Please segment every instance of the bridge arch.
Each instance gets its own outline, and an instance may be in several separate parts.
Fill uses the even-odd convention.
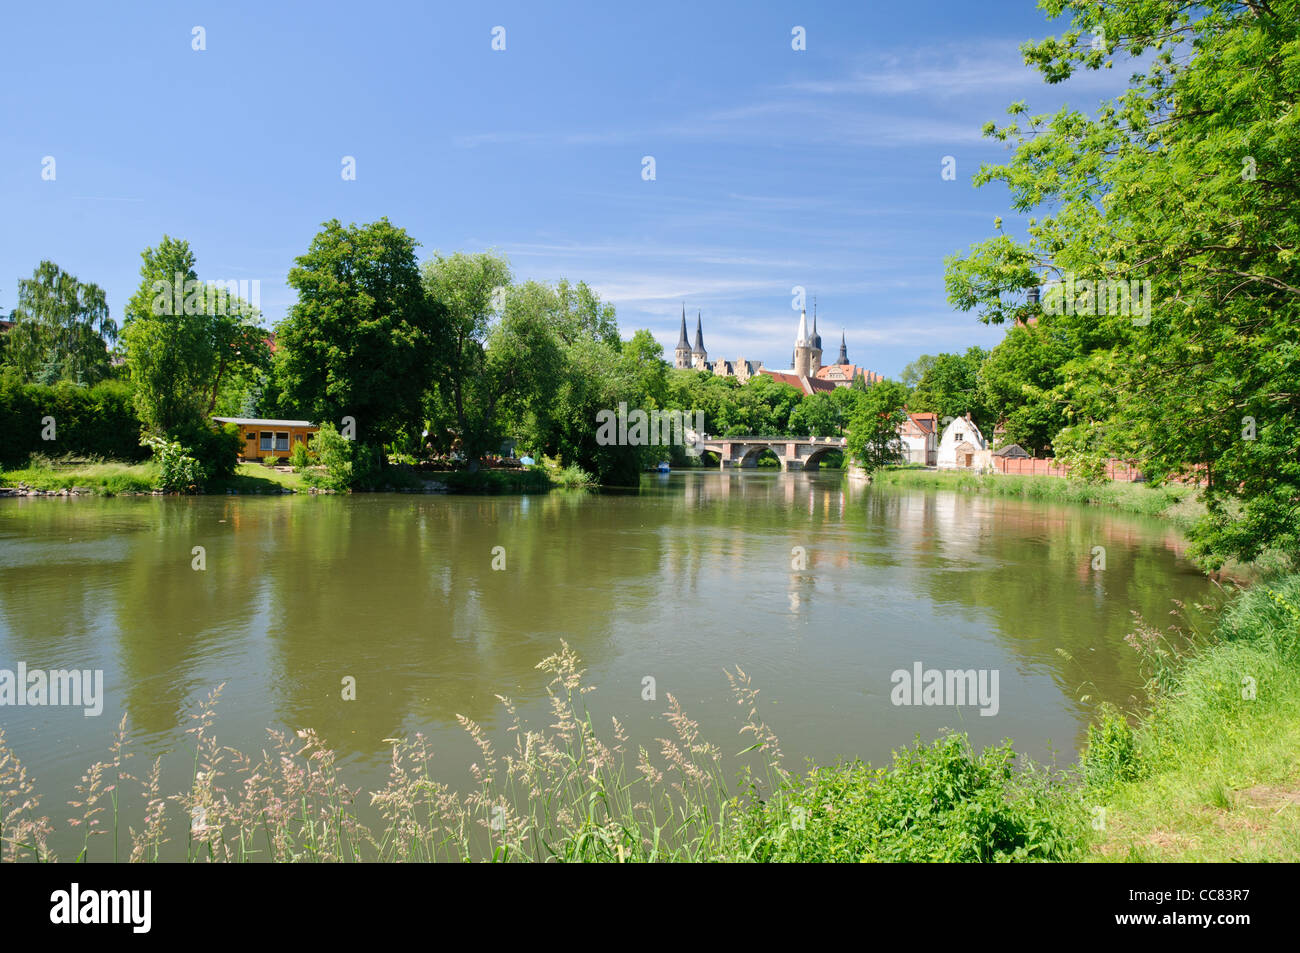
[[[808,456],[803,459],[802,470],[819,470],[821,462],[827,455],[833,453],[843,458],[847,458],[847,449],[836,444],[817,445]]]
[[[744,468],[753,468],[758,466],[760,457],[766,452],[771,452],[783,468],[785,463],[781,453],[777,452],[776,446],[764,443],[760,444],[746,444],[743,455],[739,458],[737,465]]]

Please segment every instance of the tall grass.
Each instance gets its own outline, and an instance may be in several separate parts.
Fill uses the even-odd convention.
[[[386,784],[365,794],[342,780],[334,755],[312,731],[269,732],[270,748],[253,758],[218,743],[212,730],[221,689],[214,690],[191,717],[192,762],[188,789],[166,797],[159,793],[160,759],[139,780],[128,769],[132,754],[124,717],[108,760],[91,765],[78,785],[69,825],[83,834],[77,861],[119,859],[117,830],[128,787],[141,807],[139,827],[127,830],[130,861],[154,861],[180,855],[191,861],[534,861],[635,862],[724,860],[1041,859],[1066,857],[1079,843],[1069,824],[1056,823],[1062,800],[1013,776],[1009,747],[977,755],[958,736],[897,753],[894,768],[878,771],[860,763],[793,776],[784,765],[778,739],[757,713],[757,691],[741,669],[728,673],[734,698],[744,714],[745,764],[733,786],[726,781],[722,748],[708,741],[671,695],[665,715],[673,731],[652,749],[632,745],[617,718],[601,732],[582,700],[589,691],[578,657],[564,645],[536,667],[552,676],[547,687],[551,722],[543,728],[525,725],[510,700],[499,698],[510,720],[507,745],[499,753],[483,727],[466,717],[458,719],[479,749],[470,791],[459,793],[437,779],[425,737],[393,738]],[[22,767],[0,736],[0,835],[4,860],[56,860],[48,845],[54,829]],[[361,821],[357,805],[369,803],[380,820],[373,831]],[[98,846],[109,835],[114,846]]]
[[[1029,499],[1046,502],[1079,503],[1107,506],[1143,515],[1163,517],[1188,526],[1202,514],[1203,508],[1195,499],[1195,488],[1171,485],[1157,487],[1149,484],[1117,482],[1091,483],[1059,477],[1003,474],[981,474],[964,471],[943,471],[909,468],[879,470],[873,478],[877,485],[946,489],[961,492],[976,492]]]
[[[1224,611],[1212,638],[1182,637],[1176,631],[1157,638],[1152,629],[1139,627],[1130,644],[1143,653],[1151,672],[1149,709],[1127,717],[1112,710],[1089,733],[1089,743],[1081,759],[1086,784],[1085,799],[1107,808],[1107,825],[1096,846],[1100,857],[1114,859],[1204,861],[1245,860],[1294,860],[1300,856],[1300,774],[1294,752],[1300,749],[1300,576],[1292,575],[1259,583],[1240,592]]]
[[[102,495],[113,495],[151,491],[160,484],[159,468],[151,461],[138,464],[115,462],[80,462],[75,464],[34,457],[26,467],[0,471],[0,485],[13,487],[23,483],[33,489],[58,491],[64,489],[83,488]]]

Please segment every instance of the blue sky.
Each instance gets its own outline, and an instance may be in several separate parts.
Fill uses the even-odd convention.
[[[0,53],[0,309],[13,307],[17,285],[44,257],[105,288],[115,318],[139,282],[140,252],[166,233],[192,242],[201,279],[260,279],[264,319],[278,322],[294,299],[286,273],[325,219],[364,222],[386,215],[421,242],[420,254],[491,249],[507,253],[518,279],[587,281],[616,306],[623,333],[647,326],[672,354],[683,300],[693,327],[700,310],[710,357],[761,359],[773,369],[787,366],[799,314],[790,305],[794,285],[816,296],[828,360],[845,328],[851,360],[893,376],[918,354],[995,344],[1003,334],[946,305],[942,257],[990,234],[995,215],[1016,232],[1001,186],[971,187],[979,162],[1004,159],[1004,147],[981,139],[978,129],[1019,98],[1041,112],[1066,102],[1087,110],[1124,86],[1127,68],[1048,87],[1021,63],[1018,43],[1053,32],[1030,0],[875,3],[373,3],[21,4],[6,9]],[[356,181],[341,178],[343,156],[356,157]],[[957,181],[941,179],[941,161],[956,158]],[[794,26],[805,27],[807,50],[790,48]],[[41,179],[43,157],[55,157],[55,181]],[[642,179],[642,157],[654,156],[656,180]],[[191,49],[194,26],[205,28],[206,50]],[[495,26],[505,27],[505,51],[491,49]]]

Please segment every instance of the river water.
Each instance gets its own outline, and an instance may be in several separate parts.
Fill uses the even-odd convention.
[[[740,665],[760,689],[760,706],[792,765],[859,757],[882,764],[896,746],[958,727],[981,745],[1008,738],[1039,760],[1071,760],[1098,703],[1134,704],[1143,682],[1134,652],[1123,640],[1137,614],[1163,628],[1176,605],[1215,602],[1217,591],[1181,555],[1181,537],[1165,523],[1104,510],[953,493],[850,485],[837,473],[748,472],[646,474],[639,492],[558,492],[534,496],[392,495],[0,500],[0,668],[103,670],[103,712],[94,718],[73,707],[0,706],[0,728],[28,769],[59,832],[52,845],[64,859],[75,855],[82,838],[65,824],[77,780],[92,762],[107,759],[113,729],[125,712],[135,739],[136,773],[164,753],[164,789],[182,790],[192,768],[184,731],[197,701],[224,682],[215,727],[220,742],[252,753],[264,746],[267,728],[313,728],[337,751],[350,781],[368,789],[383,783],[389,750],[383,739],[420,731],[430,738],[446,781],[463,788],[477,753],[454,717],[461,713],[496,731],[507,722],[496,696],[515,698],[525,718],[545,722],[545,675],[533,667],[566,640],[588,667],[593,712],[617,717],[645,745],[670,731],[662,716],[670,693],[726,752],[749,745],[723,670]],[[918,668],[996,674],[996,698],[898,705],[890,693]],[[355,679],[355,700],[343,699],[345,678]]]

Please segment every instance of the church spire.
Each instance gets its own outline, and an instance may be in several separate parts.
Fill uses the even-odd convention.
[[[700,312],[697,312],[697,327],[694,346],[693,353],[703,354],[706,353],[704,347],[702,339],[702,317]]]
[[[682,308],[680,335],[677,348],[684,348],[689,350],[690,346],[687,334],[687,329],[684,302]]]
[[[847,356],[845,335],[842,328],[842,335],[839,353],[836,363],[840,365],[846,365],[850,363]]]

